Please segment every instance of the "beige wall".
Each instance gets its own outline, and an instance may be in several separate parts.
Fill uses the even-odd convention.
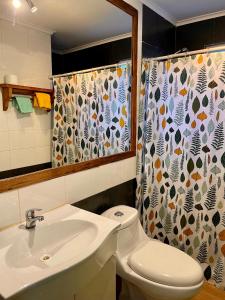
[[[135,157],[110,164],[77,173],[31,186],[6,193],[0,194],[0,228],[3,228],[12,224],[18,223],[24,220],[24,214],[25,210],[32,207],[36,207],[44,209],[44,212],[55,208],[66,203],[73,203],[98,193],[132,179],[136,177],[136,159]],[[142,3],[138,0],[127,0],[127,2],[137,9],[139,14],[138,43],[138,94],[139,96],[141,63],[142,37]]]
[[[5,74],[14,74],[18,76],[18,83],[22,85],[43,87],[50,88],[50,83],[48,77],[51,72],[51,38],[50,34],[45,33],[19,25],[13,26],[12,22],[0,20],[0,82],[2,83]],[[2,96],[0,91],[0,119],[1,123],[0,130],[0,171],[48,162],[50,161],[51,121],[51,115],[45,112],[36,110],[32,114],[24,115],[18,113],[16,109],[12,107],[11,102],[7,112],[3,112],[2,107]]]

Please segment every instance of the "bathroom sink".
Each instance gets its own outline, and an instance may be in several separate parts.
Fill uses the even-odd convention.
[[[115,250],[108,247],[104,251],[104,246],[105,242],[110,235],[116,235],[116,230],[119,225],[118,223],[105,218],[74,207],[66,205],[44,215],[45,219],[43,222],[37,224],[36,228],[27,230],[24,224],[17,225],[0,232],[0,295],[6,299],[52,276],[72,268],[82,270],[82,263],[87,262],[88,260],[92,262],[92,268],[97,265],[96,270],[102,267],[104,263]]]
[[[56,266],[64,262],[73,259],[81,254],[83,250],[87,248],[97,237],[97,226],[91,222],[80,220],[64,220],[56,223],[37,226],[35,230],[26,230],[16,238],[6,252],[6,262],[10,267],[17,268],[25,268],[35,266],[42,268]],[[38,271],[37,267],[36,271]]]

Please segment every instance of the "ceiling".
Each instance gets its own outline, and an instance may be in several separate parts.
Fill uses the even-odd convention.
[[[13,22],[14,17],[17,23],[24,24],[38,28],[45,31],[54,32],[52,40],[52,46],[54,50],[66,50],[131,32],[131,17],[105,0],[65,0],[61,1],[51,0],[32,0],[39,9],[34,15],[30,11],[25,0],[21,0],[22,4],[20,8],[16,10],[16,17],[12,4],[12,0],[0,0],[0,18],[4,18]],[[203,15],[225,10],[225,0],[141,0],[159,13],[175,22]]]
[[[25,0],[21,0],[22,4],[21,7],[16,10],[16,15],[15,19],[17,23],[29,25],[47,31],[54,32],[52,42],[52,46],[54,50],[66,50],[108,38],[131,32],[132,24],[132,17],[105,0],[54,0],[33,0],[34,4],[38,7],[38,11],[33,14],[30,11]],[[0,0],[0,17],[14,21],[15,10],[12,5],[12,0]]]
[[[150,5],[150,3],[155,4],[167,14],[169,14],[174,21],[178,21],[195,17],[207,14],[209,14],[225,10],[225,0],[145,0],[146,4],[149,2]]]

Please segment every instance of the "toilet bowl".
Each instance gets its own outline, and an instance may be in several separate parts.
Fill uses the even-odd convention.
[[[145,233],[138,218],[138,213],[136,209],[121,205],[112,208],[101,214],[106,217],[117,221],[121,224],[118,230],[117,250],[116,254],[117,266],[117,273],[121,278],[125,280],[129,290],[136,288],[135,294],[139,293],[138,300],[146,299],[151,300],[184,300],[191,299],[199,290],[203,283],[203,273],[199,264],[192,258],[183,252],[171,246],[162,243],[156,240],[150,239]]]

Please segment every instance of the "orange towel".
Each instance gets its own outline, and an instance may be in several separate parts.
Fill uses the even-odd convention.
[[[51,98],[49,94],[41,93],[35,93],[34,99],[34,103],[33,106],[36,107],[46,110],[51,110]]]

